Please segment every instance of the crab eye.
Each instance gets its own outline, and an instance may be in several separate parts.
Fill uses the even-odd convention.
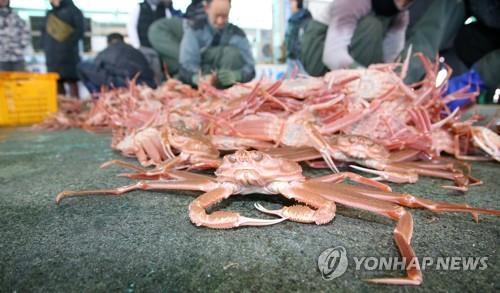
[[[263,158],[263,154],[260,152],[252,152],[252,159],[256,161],[261,161]]]
[[[230,155],[229,154],[228,159],[231,163],[236,163],[236,159],[234,155]]]

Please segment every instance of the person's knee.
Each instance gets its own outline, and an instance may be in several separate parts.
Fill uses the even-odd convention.
[[[357,30],[365,32],[367,36],[372,36],[379,37],[379,36],[384,34],[385,32],[385,26],[382,20],[378,17],[374,15],[368,15],[366,16],[360,20],[357,26]]]
[[[222,55],[220,61],[219,67],[223,68],[232,69],[234,70],[239,69],[244,65],[243,58],[240,51],[235,47],[227,46],[222,49]]]
[[[227,46],[223,48],[223,57],[232,60],[237,60],[242,58],[241,53],[236,47],[228,46]]]

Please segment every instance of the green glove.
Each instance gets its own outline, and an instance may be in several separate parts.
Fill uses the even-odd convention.
[[[242,75],[240,71],[236,70],[235,70],[222,69],[217,72],[217,80],[219,84],[223,87],[229,87],[242,80]]]

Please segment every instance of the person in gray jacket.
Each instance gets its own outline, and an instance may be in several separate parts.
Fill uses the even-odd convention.
[[[25,71],[24,51],[29,44],[31,38],[29,29],[25,21],[20,18],[19,15],[11,10],[9,0],[0,0],[0,71]]]
[[[255,76],[255,62],[251,50],[250,44],[243,30],[232,24],[228,23],[228,19],[231,6],[231,0],[207,0],[205,8],[208,17],[207,21],[196,23],[186,28],[181,44],[180,55],[180,79],[184,82],[196,86],[201,76],[215,73],[214,84],[220,88],[227,88],[238,82],[247,82],[252,80]]]

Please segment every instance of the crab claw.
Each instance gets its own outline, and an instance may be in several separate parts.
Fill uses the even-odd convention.
[[[335,214],[335,206],[333,202],[326,202],[325,205],[317,210],[313,210],[307,206],[301,205],[295,205],[282,208],[278,210],[270,210],[263,207],[259,204],[254,204],[255,208],[264,213],[278,216],[284,219],[290,220],[295,222],[306,223],[314,223],[318,225],[326,224],[330,222],[333,218]]]
[[[283,212],[283,209],[275,210],[270,210],[265,208],[261,205],[257,203],[253,205],[255,206],[254,207],[261,212],[268,214],[275,215],[280,217],[284,219],[286,219],[286,218]]]
[[[273,220],[259,219],[240,216],[239,219],[237,227],[238,226],[265,226],[277,224],[287,220],[286,218],[282,218]]]

